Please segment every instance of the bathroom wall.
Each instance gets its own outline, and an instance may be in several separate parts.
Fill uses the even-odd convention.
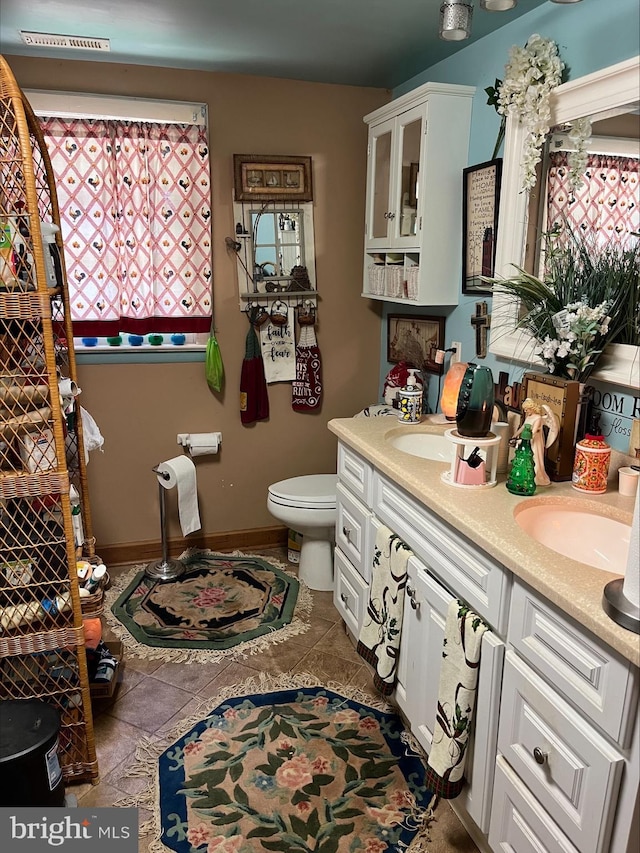
[[[6,57],[22,89],[51,89],[206,102],[209,107],[213,202],[214,302],[217,333],[226,369],[225,392],[216,396],[207,387],[203,363],[79,364],[80,403],[94,416],[105,439],[104,453],[92,452],[88,468],[92,515],[98,550],[107,546],[159,541],[158,486],[151,466],[181,452],[176,443],[177,432],[222,431],[221,453],[196,460],[203,534],[215,534],[277,525],[265,508],[268,484],[299,474],[335,471],[336,442],[325,426],[329,418],[349,416],[378,399],[380,306],[361,297],[366,146],[366,128],[361,117],[390,99],[390,93],[382,90],[159,68],[15,57]],[[291,384],[269,385],[270,420],[243,428],[239,413],[239,381],[248,324],[238,305],[236,263],[225,251],[224,238],[234,232],[232,205],[232,153],[311,154],[314,163],[316,267],[319,302],[317,336],[323,359],[324,401],[318,414],[297,414],[291,410]],[[181,536],[175,510],[175,492],[167,500],[170,539]],[[189,543],[198,544],[197,533]]]
[[[640,6],[636,0],[584,0],[578,4],[563,5],[546,3],[490,35],[468,46],[450,58],[428,68],[392,91],[394,98],[428,81],[473,85],[477,87],[473,105],[469,159],[469,166],[484,162],[491,158],[499,127],[499,117],[493,107],[487,106],[485,88],[493,85],[496,78],[502,79],[510,48],[514,45],[524,45],[531,34],[536,33],[555,40],[565,65],[568,80],[576,78],[637,55],[640,50]],[[602,423],[612,445],[622,451],[627,451],[632,417],[640,418],[640,400],[628,389],[593,382],[597,390],[596,401],[603,411]],[[407,313],[446,314],[446,345],[455,340],[463,343],[463,360],[475,359],[475,332],[470,323],[476,302],[486,298],[491,311],[491,296],[467,296],[460,293],[459,306],[450,310],[409,309]],[[507,371],[512,381],[517,381],[529,366],[496,358],[490,354],[480,362],[490,367],[497,378],[497,371]],[[386,318],[381,327],[381,383],[390,366],[386,361]],[[434,411],[438,398],[438,377],[431,377],[429,401]],[[392,306],[384,309],[384,316],[395,311]]]

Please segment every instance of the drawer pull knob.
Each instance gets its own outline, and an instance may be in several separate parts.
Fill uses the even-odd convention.
[[[351,530],[352,529],[346,526],[343,526],[342,531],[343,534],[348,541],[350,541]]]
[[[413,610],[416,611],[420,608],[420,603],[415,600],[415,596],[410,598],[410,603]]]
[[[536,762],[540,765],[545,764],[548,754],[544,752],[536,746],[533,750],[533,756]]]
[[[345,605],[348,603],[348,597],[346,594],[342,593],[341,592],[340,597],[342,601]]]
[[[410,583],[407,583],[406,588],[406,590],[407,594],[412,601],[413,602],[415,602],[415,598],[416,592],[414,588],[412,587]]]

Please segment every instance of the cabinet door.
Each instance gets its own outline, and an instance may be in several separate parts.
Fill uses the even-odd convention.
[[[410,722],[412,732],[426,751],[430,752],[437,706],[446,614],[453,595],[434,578],[417,558],[413,557],[409,562],[409,578],[401,647],[401,664],[403,647],[407,640],[406,661],[401,668],[405,691],[403,709]],[[481,661],[472,735],[469,742],[465,771],[467,784],[459,797],[466,810],[483,832],[488,831],[497,741],[499,703],[504,647],[499,637],[491,631],[483,636]]]
[[[365,242],[367,248],[388,248],[391,231],[390,229],[392,206],[392,169],[395,165],[392,155],[394,140],[395,119],[390,119],[371,127],[369,133],[366,205]]]
[[[391,242],[393,247],[403,249],[419,248],[419,232],[421,225],[420,171],[426,127],[426,105],[422,104],[401,114],[396,120],[396,155],[395,182],[392,186],[392,192],[390,214]]]

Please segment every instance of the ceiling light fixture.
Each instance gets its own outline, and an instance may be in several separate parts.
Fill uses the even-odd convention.
[[[472,3],[467,2],[444,2],[440,9],[440,29],[439,34],[442,39],[450,41],[459,41],[469,38],[471,31],[471,24],[473,9]]]
[[[517,0],[480,0],[480,8],[485,11],[494,12],[507,11],[513,8],[517,5]]]

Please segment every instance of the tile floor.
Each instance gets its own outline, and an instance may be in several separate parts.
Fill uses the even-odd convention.
[[[136,744],[143,736],[152,736],[172,727],[209,697],[214,700],[220,688],[241,682],[260,673],[309,672],[324,680],[331,680],[373,691],[370,667],[357,654],[328,592],[313,592],[313,608],[308,631],[273,647],[265,653],[253,655],[238,661],[193,665],[149,661],[125,655],[121,681],[112,699],[93,702],[94,729],[100,776],[98,785],[84,784],[69,786],[67,792],[76,796],[80,807],[109,806],[124,795],[135,793],[141,784],[124,776],[124,769],[133,761]],[[439,806],[432,832],[433,853],[456,851],[460,853],[477,853],[477,849],[447,803],[443,802]],[[285,548],[258,551],[266,557],[273,557],[287,564]],[[109,569],[112,578],[130,567],[122,566]],[[147,853],[146,839],[140,838],[139,853]],[[148,817],[141,809],[140,823]],[[295,571],[295,566],[288,564],[289,570]],[[110,639],[106,628],[104,639]]]

